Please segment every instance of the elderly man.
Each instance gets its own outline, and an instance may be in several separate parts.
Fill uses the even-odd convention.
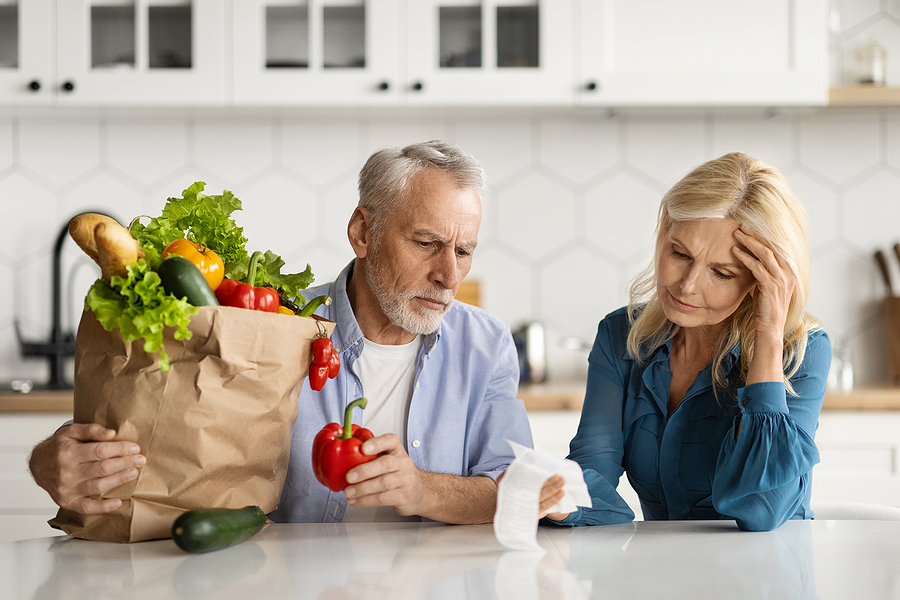
[[[487,312],[452,300],[471,265],[481,218],[480,192],[486,183],[483,170],[472,157],[449,143],[433,141],[374,152],[359,174],[359,203],[348,223],[348,237],[356,257],[333,282],[308,291],[311,297],[328,293],[334,302],[317,313],[337,323],[332,339],[340,351],[343,369],[320,393],[305,386],[299,397],[299,416],[292,435],[291,458],[279,508],[270,515],[274,521],[299,522],[373,521],[423,518],[450,523],[490,523],[495,509],[498,477],[513,459],[507,439],[531,446],[531,435],[523,403],[517,399],[518,363],[508,326]],[[145,460],[135,443],[110,441],[114,433],[95,424],[66,426],[35,448],[30,464],[35,481],[62,507],[87,514],[115,510],[119,499],[97,499],[98,495],[135,478]],[[353,417],[377,436],[363,444],[363,453],[379,457],[348,472],[349,487],[337,494],[316,482],[311,465],[311,444],[316,432],[329,422],[341,422],[345,406],[362,395],[368,398],[366,411]]]

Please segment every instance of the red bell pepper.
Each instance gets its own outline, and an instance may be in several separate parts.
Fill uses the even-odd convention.
[[[256,251],[251,257],[247,279],[247,284],[226,278],[221,283],[216,290],[215,294],[221,305],[277,313],[280,305],[280,299],[276,289],[265,287],[254,287],[252,283],[255,277],[258,264],[264,255],[261,251]]]
[[[332,351],[331,359],[329,362],[329,370],[328,377],[333,380],[338,374],[341,366],[341,360],[336,348],[334,349]]]
[[[345,410],[343,427],[337,423],[329,423],[314,438],[312,449],[312,462],[314,473],[318,481],[336,493],[343,490],[350,484],[345,480],[347,472],[357,466],[376,459],[378,455],[364,455],[361,450],[362,443],[374,437],[371,431],[351,423],[351,415],[354,407],[359,406],[364,409],[367,401],[365,397],[361,397],[349,404]]]
[[[328,378],[333,379],[338,375],[340,367],[340,358],[330,339],[324,334],[320,334],[313,340],[311,352],[313,359],[309,369],[309,377],[310,387],[316,391],[322,390]]]

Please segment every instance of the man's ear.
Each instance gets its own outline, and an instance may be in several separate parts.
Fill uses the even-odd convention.
[[[348,224],[347,232],[350,243],[357,257],[362,258],[366,257],[371,240],[370,213],[366,208],[358,206],[352,214]]]

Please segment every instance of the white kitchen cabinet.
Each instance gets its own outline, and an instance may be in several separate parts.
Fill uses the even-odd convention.
[[[370,106],[397,105],[400,95],[399,65],[400,29],[400,4],[395,0],[233,0],[233,102],[238,105],[366,105]]]
[[[53,62],[51,55],[51,14],[52,0],[0,0],[0,103],[26,105],[50,105],[52,96],[51,66]]]
[[[407,100],[409,105],[568,105],[575,99],[572,29],[573,23],[570,0],[486,0],[482,1],[438,0],[409,0],[407,4],[407,40],[405,56]]]
[[[227,3],[216,0],[0,0],[0,103],[21,105],[89,105],[93,106],[176,105],[223,105],[225,98],[225,19]]]
[[[579,86],[580,103],[584,105],[633,106],[825,105],[828,99],[828,3],[824,0],[761,0],[754,2],[738,2],[734,0],[692,0],[688,2],[609,0],[579,0],[577,17],[581,66]]]
[[[573,100],[570,0],[463,0],[233,0],[234,104],[343,105],[390,106],[411,105],[566,104]]]
[[[59,105],[222,105],[225,98],[225,18],[227,3],[220,0],[59,0],[57,4],[57,100]]]
[[[815,438],[820,454],[821,462],[813,469],[813,509],[818,502],[830,504],[839,503],[864,503],[900,506],[900,421],[900,411],[823,411],[819,419],[819,425]]]
[[[0,413],[0,542],[5,542],[61,534],[46,524],[57,512],[57,508],[48,494],[34,483],[27,466],[27,461],[34,446],[71,418],[71,413]]]
[[[0,103],[21,105],[142,106],[482,106],[754,106],[825,105],[828,88],[827,0],[762,0],[752,3],[709,0],[628,2],[624,0],[0,0]]]

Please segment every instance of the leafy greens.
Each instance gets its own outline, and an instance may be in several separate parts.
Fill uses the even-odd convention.
[[[250,255],[245,246],[248,240],[243,234],[243,229],[236,224],[231,215],[234,211],[242,209],[241,201],[227,190],[220,195],[207,195],[202,192],[206,184],[199,180],[184,191],[181,198],[169,198],[159,217],[153,218],[146,226],[136,221],[131,228],[132,236],[136,238],[142,247],[152,246],[160,254],[172,240],[185,238],[212,249],[221,257],[225,265],[225,276],[231,279],[244,280],[249,270]],[[314,278],[309,265],[303,272],[294,274],[282,274],[281,269],[285,263],[281,257],[268,250],[265,254],[265,260],[251,285],[258,287],[272,287],[287,298],[294,298],[294,302],[301,305],[306,302],[300,291],[310,286]]]
[[[85,307],[93,311],[100,324],[109,332],[118,327],[126,344],[143,337],[144,341],[143,349],[148,353],[159,353],[159,369],[167,372],[171,366],[163,344],[165,327],[175,327],[174,338],[178,340],[190,339],[192,335],[188,328],[190,318],[200,310],[184,300],[176,298],[163,289],[160,278],[155,269],[161,261],[158,253],[149,249],[146,256],[127,266],[128,277],[113,276],[110,282],[100,277],[90,288],[85,300]]]
[[[84,306],[94,312],[98,320],[108,332],[118,327],[126,344],[143,337],[145,351],[149,353],[159,352],[159,368],[167,372],[171,366],[163,343],[165,327],[175,327],[174,337],[177,341],[190,339],[192,335],[188,328],[190,317],[198,312],[198,308],[165,292],[156,270],[162,262],[161,254],[167,245],[177,239],[185,238],[212,249],[223,259],[226,277],[243,281],[248,275],[250,256],[245,246],[248,240],[231,216],[234,211],[242,209],[241,201],[227,190],[220,195],[204,195],[205,182],[198,181],[182,192],[182,198],[169,198],[160,215],[144,225],[137,220],[130,226],[130,233],[137,241],[146,255],[127,267],[128,277],[113,277],[110,282],[99,278],[89,289]],[[300,274],[282,274],[281,269],[285,263],[281,257],[267,250],[251,285],[275,288],[279,293],[301,305],[306,301],[300,292],[313,282],[313,275],[309,266]]]

